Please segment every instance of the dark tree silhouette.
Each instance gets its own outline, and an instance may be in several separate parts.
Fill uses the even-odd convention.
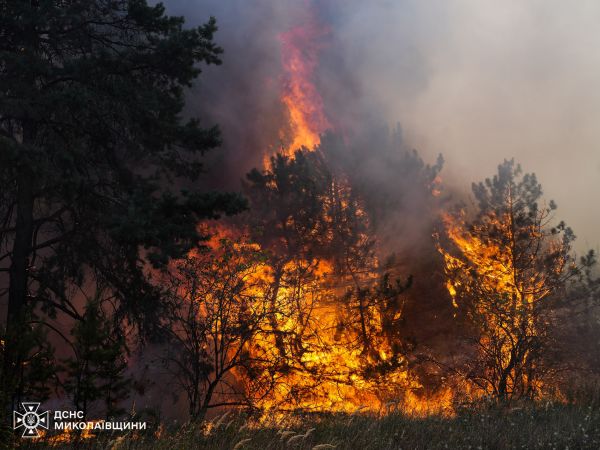
[[[190,416],[195,419],[202,419],[210,408],[229,406],[252,406],[255,400],[252,373],[266,362],[256,353],[250,352],[252,344],[265,339],[267,327],[267,303],[264,298],[265,280],[260,276],[264,269],[264,258],[256,244],[251,244],[243,239],[233,239],[222,237],[211,250],[201,249],[173,265],[170,277],[162,281],[169,286],[172,302],[170,312],[163,322],[169,337],[164,361],[175,382],[187,396]]]
[[[39,1],[16,0],[0,4],[0,179],[2,186],[0,197],[0,293],[8,303],[2,376],[3,393],[14,402],[20,367],[28,355],[22,354],[16,342],[25,331],[30,312],[41,306],[51,315],[59,312],[76,320],[84,319],[69,293],[68,285],[88,286],[98,281],[111,287],[118,303],[117,314],[134,320],[158,314],[159,292],[146,281],[144,260],[160,267],[171,257],[180,257],[203,238],[195,228],[199,220],[236,212],[244,205],[238,195],[204,192],[192,184],[202,170],[201,155],[220,144],[217,127],[202,128],[197,119],[182,120],[185,90],[200,73],[198,63],[219,65],[221,50],[212,40],[217,27],[213,18],[200,27],[184,29],[184,18],[166,16],[163,5],[148,6],[145,0]]]

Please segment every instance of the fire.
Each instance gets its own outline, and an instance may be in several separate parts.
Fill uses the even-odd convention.
[[[87,422],[89,425],[80,432],[75,431],[71,429],[65,429],[59,434],[53,435],[49,435],[43,430],[38,431],[40,435],[39,439],[45,443],[54,446],[67,443],[73,443],[77,441],[91,439],[97,437],[93,430],[94,430],[94,424],[103,422],[103,420],[92,420]]]
[[[454,217],[447,214],[443,216],[447,237],[456,251],[438,248],[444,259],[447,278],[447,288],[455,308],[462,309],[477,329],[479,334],[477,345],[478,359],[470,376],[480,394],[488,395],[504,400],[526,396],[531,397],[539,395],[545,387],[541,377],[542,370],[539,357],[540,337],[545,331],[544,307],[556,286],[556,281],[566,267],[567,261],[564,244],[543,228],[546,215],[543,211],[526,226],[513,217],[510,210],[502,215],[492,212],[488,213],[483,220],[467,227],[464,211]]]
[[[252,268],[240,261],[248,270],[246,281],[255,290],[250,294],[254,301],[246,307],[254,312],[273,310],[273,315],[265,315],[260,326],[262,332],[246,345],[246,349],[256,361],[268,362],[263,370],[257,369],[249,378],[246,369],[234,370],[236,384],[243,386],[246,394],[253,397],[255,406],[263,410],[265,418],[291,410],[352,413],[367,412],[382,414],[398,411],[417,416],[432,414],[452,415],[454,394],[450,388],[428,395],[417,377],[408,370],[407,361],[394,350],[383,331],[384,316],[375,303],[366,307],[367,326],[370,331],[368,352],[362,344],[362,339],[347,306],[340,299],[340,285],[347,285],[348,281],[335,272],[333,262],[326,259],[307,260],[293,257],[281,268],[285,276],[276,282],[276,272],[266,259]],[[243,234],[238,230],[221,226],[207,245],[218,254],[220,239],[237,239]],[[246,240],[234,246],[260,250],[259,245]],[[274,285],[278,285],[277,297],[270,299]],[[312,274],[309,279],[301,279],[308,273]],[[206,313],[202,306],[198,311]]]
[[[515,289],[512,264],[510,253],[495,245],[486,245],[474,234],[468,232],[463,218],[456,221],[446,213],[443,217],[449,237],[475,269],[482,280],[482,286],[491,292],[521,295]],[[467,266],[463,260],[453,256],[449,252],[442,251],[446,264],[447,271],[451,272],[467,270]],[[447,281],[447,288],[452,297],[454,305],[458,308],[457,297],[457,291],[461,284],[460,279]],[[501,221],[496,221],[497,225],[506,228],[505,223]]]
[[[319,41],[327,34],[327,30],[317,24],[316,20],[312,19],[308,24],[295,27],[280,35],[283,72],[283,91],[281,95],[281,101],[287,111],[289,129],[280,130],[280,137],[282,141],[287,143],[282,150],[289,156],[293,156],[294,151],[302,147],[311,150],[320,143],[320,135],[332,126],[325,115],[323,101],[315,85],[315,70],[317,66],[320,47]]]
[[[279,247],[286,248],[285,242],[275,244],[275,248],[262,248],[255,242],[246,239],[241,245],[265,253],[265,258],[247,273],[246,282],[252,287],[246,296],[253,298],[252,303],[245,306],[246,310],[265,315],[258,327],[261,331],[243,346],[253,360],[262,362],[255,368],[240,367],[233,371],[234,381],[228,378],[227,383],[241,387],[253,404],[267,412],[297,410],[323,411],[353,413],[360,411],[383,413],[398,409],[413,415],[452,414],[453,391],[444,389],[433,395],[428,394],[416,375],[409,370],[409,363],[386,329],[386,324],[401,320],[403,310],[391,311],[383,306],[386,299],[374,299],[364,304],[360,298],[365,287],[376,285],[380,275],[376,258],[369,261],[370,269],[363,267],[346,268],[341,271],[333,257],[315,256],[297,247],[289,254],[270,257]],[[283,72],[283,89],[280,97],[288,121],[279,133],[283,146],[279,152],[289,161],[296,161],[296,150],[314,151],[320,143],[320,137],[331,125],[324,111],[324,104],[315,83],[315,76],[321,44],[328,31],[309,13],[309,20],[280,35]],[[333,226],[333,216],[350,210],[350,187],[344,179],[332,183],[329,195],[338,195],[335,200],[323,199],[325,207],[324,228]],[[219,239],[253,235],[250,229],[221,223],[208,246],[218,254]],[[353,205],[350,221],[366,219],[366,214],[360,205]],[[439,195],[442,181],[437,178],[431,187],[432,195]],[[275,170],[270,155],[265,155],[264,164],[265,171]],[[323,243],[334,234],[333,228],[322,235]],[[287,222],[280,226],[293,228],[295,224]],[[199,314],[207,314],[203,307],[198,307]],[[349,295],[355,295],[353,300],[343,300]],[[368,235],[358,239],[368,241]],[[212,293],[205,298],[211,302]]]
[[[265,324],[266,334],[251,344],[249,349],[259,360],[280,361],[285,367],[274,375],[273,385],[269,391],[258,393],[257,406],[266,411],[304,410],[354,413],[358,411],[381,413],[400,410],[408,414],[420,416],[431,414],[453,415],[452,402],[455,394],[447,387],[432,395],[425,394],[419,379],[407,369],[407,361],[397,353],[386,338],[383,329],[384,316],[375,304],[366,307],[367,326],[371,331],[369,338],[369,351],[365,351],[357,327],[352,325],[353,318],[349,316],[348,306],[340,302],[339,285],[349,282],[336,274],[332,262],[324,259],[312,261],[292,259],[284,267],[284,272],[291,274],[289,279],[281,284],[274,303],[275,321]],[[272,268],[266,265],[254,274],[262,280],[261,286],[274,286],[274,273]],[[299,283],[293,278],[312,269],[316,277],[309,282]],[[262,292],[257,296],[268,303],[268,292]],[[273,374],[264,372],[265,379]],[[277,335],[282,336],[282,343],[278,341]],[[242,373],[239,378],[244,383]],[[281,355],[282,347],[286,353]]]
[[[314,288],[319,291],[317,296],[309,292],[300,294],[302,304],[295,310],[287,305],[285,289],[277,299],[285,304],[278,326],[280,330],[294,337],[302,336],[302,351],[299,356],[291,355],[290,370],[278,375],[275,389],[259,403],[262,408],[284,410],[295,409],[354,413],[358,411],[384,412],[392,402],[397,409],[413,414],[420,415],[433,412],[450,412],[449,404],[422,397],[416,394],[423,386],[403,366],[389,372],[369,373],[368,368],[377,365],[384,366],[393,356],[393,351],[381,336],[373,337],[371,344],[374,353],[365,355],[363,348],[356,344],[360,339],[355,331],[344,325],[345,308],[333,299],[333,294],[325,284],[325,279],[331,275],[328,262],[319,262],[322,277]],[[272,334],[270,339],[260,344],[260,351],[268,354],[270,359],[276,359],[277,346]],[[381,331],[380,316],[372,309],[370,327]],[[299,317],[303,310],[308,316],[303,319]],[[291,266],[302,263],[292,261]]]
[[[259,327],[261,332],[244,346],[253,359],[265,363],[263,368],[254,369],[249,377],[246,367],[234,370],[235,384],[242,386],[247,395],[251,396],[255,405],[267,412],[297,410],[323,411],[353,413],[363,411],[382,413],[399,410],[412,415],[451,414],[454,395],[451,389],[445,388],[434,394],[427,394],[419,379],[408,368],[408,362],[386,334],[384,323],[401,319],[401,309],[389,317],[389,311],[384,311],[381,301],[349,306],[342,299],[351,286],[356,291],[376,283],[378,262],[372,261],[372,270],[359,269],[357,274],[338,274],[334,260],[325,257],[311,258],[294,254],[283,256],[283,262],[266,258],[248,273],[246,280],[254,291],[248,293],[254,303],[245,307],[250,311],[268,311]],[[313,17],[307,24],[295,27],[280,35],[284,80],[281,98],[288,120],[287,126],[280,131],[280,138],[285,144],[280,153],[292,160],[300,147],[312,152],[320,142],[320,135],[332,126],[325,115],[323,101],[315,84],[315,75],[320,47],[318,41],[328,33]],[[217,253],[219,239],[252,235],[241,227],[219,224],[215,235],[208,245]],[[261,249],[256,242],[244,241],[242,245],[270,255],[272,248]],[[349,200],[342,195],[334,209],[349,209]],[[432,185],[432,195],[439,195],[441,180],[437,179]],[[273,170],[271,159],[266,155],[264,165],[266,170]],[[352,214],[363,217],[367,215],[360,207]],[[355,323],[359,307],[362,328]],[[323,217],[324,223],[331,223],[332,217]],[[332,186],[332,191],[343,188]]]
[[[384,379],[389,386],[418,387],[405,372],[397,372],[385,377],[375,378],[366,378],[363,372],[370,358],[355,343],[358,337],[349,330],[339,330],[344,311],[332,298],[333,294],[325,284],[332,271],[331,265],[326,261],[318,261],[317,271],[319,278],[313,286],[309,286],[299,295],[301,304],[294,307],[288,303],[289,292],[287,287],[279,291],[278,300],[282,305],[278,325],[279,331],[294,337],[301,336],[303,349],[299,356],[290,355],[291,370],[279,376],[274,391],[260,405],[267,408],[296,408],[308,410],[353,412],[364,405],[363,409],[376,410],[382,407],[383,398],[377,396]],[[276,345],[271,334],[271,339],[261,345],[261,350],[275,359]],[[378,352],[377,357],[384,361],[391,352],[388,347],[375,345]],[[287,270],[295,271],[298,267],[306,266],[306,261],[293,261],[288,264]],[[299,317],[304,313],[305,317]]]
[[[482,291],[497,295],[504,295],[512,300],[515,308],[531,308],[535,295],[545,295],[544,278],[539,274],[533,274],[526,280],[520,280],[515,275],[517,271],[510,247],[503,247],[483,242],[477,234],[485,231],[480,227],[475,227],[474,233],[470,233],[465,225],[463,212],[462,218],[458,222],[445,213],[444,220],[448,236],[459,249],[465,259],[454,257],[448,252],[442,251],[448,272],[465,271],[472,267],[477,273]],[[447,287],[456,308],[459,306],[457,300],[459,288],[470,289],[468,286],[464,286],[458,278],[447,281]],[[497,227],[500,233],[510,237],[513,232],[510,228],[510,219],[505,217],[500,219],[492,218],[493,226]],[[466,259],[470,264],[464,263]]]

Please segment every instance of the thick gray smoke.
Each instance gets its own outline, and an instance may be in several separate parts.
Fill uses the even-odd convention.
[[[210,68],[190,96],[192,110],[203,110],[204,117],[221,125],[225,141],[224,149],[212,162],[215,178],[237,182],[249,168],[260,165],[264,148],[277,144],[277,130],[282,119],[278,98],[281,80],[281,67],[278,34],[306,19],[307,11],[314,10],[319,21],[330,29],[316,77],[329,119],[341,133],[352,133],[383,123],[401,123],[407,146],[416,148],[431,163],[441,151],[446,161],[443,180],[468,191],[470,184],[493,174],[502,159],[514,157],[526,171],[536,172],[544,188],[546,198],[558,202],[558,216],[572,226],[579,237],[577,247],[580,251],[599,244],[600,210],[592,203],[600,190],[600,93],[597,85],[600,75],[600,3],[590,0],[572,2],[541,0],[499,2],[467,0],[443,1],[275,0],[168,0],[168,12],[186,16],[190,24],[199,24],[214,14],[221,27],[216,39],[226,50],[223,67]]]

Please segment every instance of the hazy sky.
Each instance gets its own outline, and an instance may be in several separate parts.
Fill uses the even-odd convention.
[[[330,115],[362,117],[370,114],[392,125],[400,121],[407,141],[432,162],[438,153],[445,155],[444,179],[469,187],[471,183],[492,175],[502,159],[514,157],[526,170],[535,172],[543,186],[546,198],[558,202],[558,216],[572,226],[578,236],[577,249],[597,247],[600,240],[600,2],[581,0],[570,2],[554,0],[506,1],[437,1],[287,0],[169,0],[168,11],[186,15],[191,23],[198,23],[213,14],[222,25],[216,39],[226,49],[224,66],[206,74],[204,89],[209,101],[218,111],[216,119],[222,124],[227,146],[237,159],[251,158],[252,150],[239,151],[239,142],[253,146],[244,128],[259,128],[273,112],[279,65],[277,34],[299,21],[310,7],[330,30],[324,59],[317,75]],[[211,85],[238,93],[234,96],[211,96]],[[240,85],[236,80],[244,77],[255,82]],[[241,133],[236,145],[231,142],[235,133]]]
[[[600,1],[555,1],[505,2],[457,1],[452,2],[381,2],[377,7],[368,2],[349,13],[346,28],[349,35],[358,29],[366,41],[349,49],[357,59],[366,58],[359,66],[359,78],[369,85],[368,92],[377,97],[387,119],[400,121],[410,142],[424,153],[441,151],[446,157],[446,176],[466,181],[479,179],[492,172],[503,157],[515,157],[527,171],[536,171],[547,197],[555,199],[559,206],[558,214],[572,226],[578,236],[578,248],[598,245],[600,226],[600,75]],[[420,67],[414,69],[402,63],[402,53],[393,43],[406,48]],[[423,76],[423,84],[411,85],[412,77]],[[404,71],[413,72],[408,77],[408,88],[403,88]],[[370,36],[367,30],[369,22],[378,24]],[[406,9],[410,10],[411,20],[404,18]]]

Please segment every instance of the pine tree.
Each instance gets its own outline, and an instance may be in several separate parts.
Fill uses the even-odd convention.
[[[526,397],[531,399],[540,393],[544,377],[552,369],[547,355],[552,355],[553,346],[550,330],[568,282],[578,271],[571,254],[571,243],[576,236],[562,221],[552,228],[554,203],[540,204],[542,189],[534,174],[523,174],[521,168],[511,160],[499,165],[497,175],[473,186],[473,191],[477,204],[477,210],[471,219],[461,210],[456,217],[447,219],[449,241],[440,249],[445,258],[448,288],[459,313],[465,315],[473,329],[468,338],[474,347],[476,356],[466,364],[465,375],[486,393],[502,401]]]
[[[93,403],[97,401],[103,401],[106,417],[112,417],[124,411],[118,407],[118,402],[127,398],[131,380],[126,376],[127,362],[125,355],[125,345],[124,338],[115,332],[112,322],[106,316],[97,302],[93,301],[88,304],[82,320],[77,322],[72,331],[74,356],[65,361],[64,368],[66,379],[64,386],[66,392],[71,396],[75,408],[87,414]]]
[[[50,314],[59,312],[79,321],[83,319],[68,294],[68,287],[102,283],[110,286],[118,302],[118,315],[150,325],[159,312],[160,293],[149,284],[143,268],[147,260],[160,267],[171,257],[179,257],[204,238],[195,228],[199,220],[237,212],[245,205],[238,195],[202,191],[195,182],[202,169],[201,156],[219,145],[220,139],[217,127],[202,128],[197,118],[182,119],[185,91],[200,73],[199,64],[219,64],[222,51],[212,40],[217,27],[213,18],[200,27],[185,29],[182,17],[168,17],[162,5],[148,6],[145,0],[17,0],[0,3],[0,183],[0,259],[2,271],[8,272],[8,287],[0,292],[8,297],[2,384],[4,393],[14,402],[19,368],[24,359],[16,343],[26,327],[25,308],[41,307]]]

